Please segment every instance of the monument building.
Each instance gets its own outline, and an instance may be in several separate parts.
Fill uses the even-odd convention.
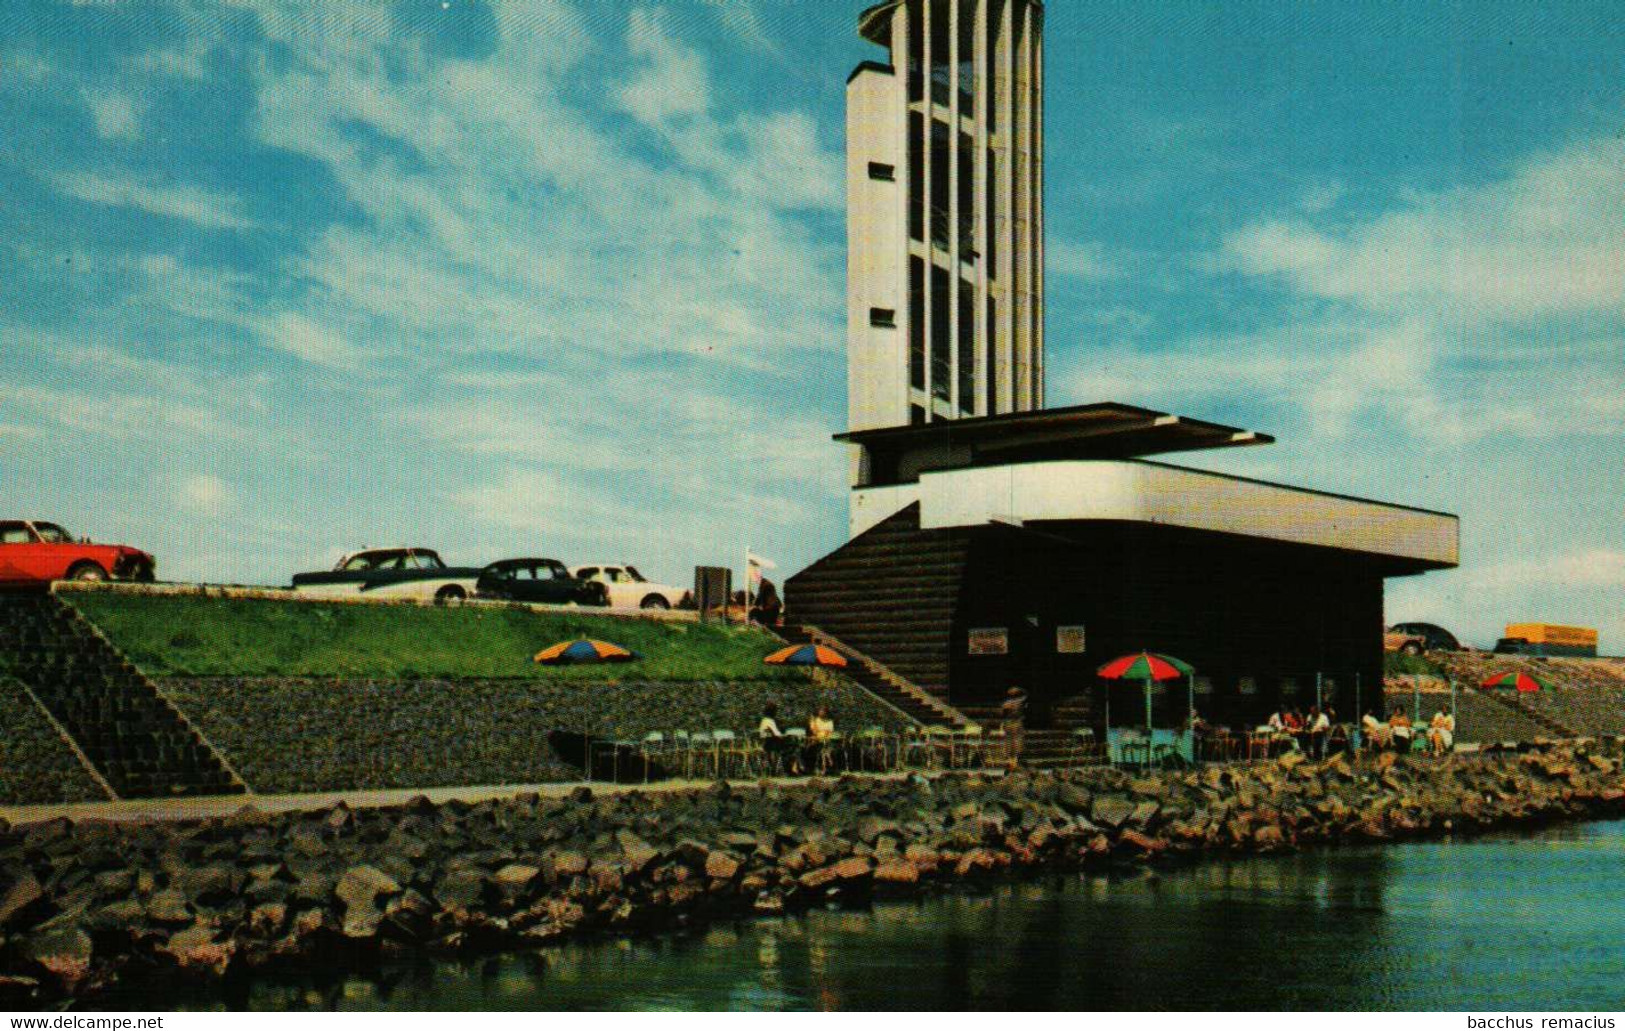
[[[887,51],[888,62],[861,64],[848,81],[848,312],[849,428],[835,438],[851,451],[850,541],[786,582],[787,618],[854,656],[860,673],[972,712],[997,701],[1011,685],[1028,691],[1037,721],[1105,722],[1096,667],[1119,654],[1144,649],[1176,655],[1196,667],[1197,708],[1212,720],[1246,722],[1283,703],[1331,702],[1352,720],[1357,683],[1375,700],[1381,679],[1384,580],[1456,565],[1459,523],[1453,515],[1177,466],[1157,459],[1179,452],[1270,445],[1268,434],[1114,402],[1044,409],[1043,242],[1043,5],[1037,0],[888,0],[861,13],[859,32]],[[1170,718],[1183,718],[1187,695],[1164,700]]]

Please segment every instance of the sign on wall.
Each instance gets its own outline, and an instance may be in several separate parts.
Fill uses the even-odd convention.
[[[973,628],[968,631],[968,655],[999,655],[1008,654],[1009,649],[1007,628],[997,627],[995,628]]]
[[[1061,654],[1083,654],[1086,650],[1086,628],[1082,624],[1073,626],[1056,626],[1056,651]]]

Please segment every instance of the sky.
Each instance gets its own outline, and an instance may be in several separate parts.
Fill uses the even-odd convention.
[[[628,560],[670,583],[688,583],[693,564],[740,565],[747,545],[792,573],[845,540],[846,456],[828,437],[845,428],[843,81],[855,63],[884,56],[854,32],[861,3],[842,0],[528,0],[404,0],[391,4],[22,3],[0,7],[0,508],[155,552],[162,578],[277,584],[362,545],[421,544],[460,564],[535,553],[574,562]],[[1050,0],[1046,29],[1047,402],[1053,406],[1115,400],[1269,432],[1278,444],[1179,462],[1460,514],[1462,568],[1388,583],[1388,620],[1433,620],[1484,646],[1515,620],[1598,626],[1604,651],[1625,653],[1625,24],[1612,3],[1309,4]]]

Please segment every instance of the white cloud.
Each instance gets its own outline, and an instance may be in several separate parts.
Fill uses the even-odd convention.
[[[1522,161],[1507,177],[1490,185],[1416,196],[1404,206],[1367,220],[1325,230],[1302,218],[1266,219],[1231,234],[1223,249],[1232,265],[1249,274],[1279,276],[1307,295],[1352,302],[1374,312],[1437,312],[1457,317],[1518,319],[1568,312],[1625,311],[1625,218],[1620,218],[1620,198],[1625,195],[1625,141],[1616,137],[1591,140]]]
[[[1074,241],[1052,235],[1046,242],[1044,255],[1046,271],[1052,275],[1061,276],[1085,282],[1115,278],[1121,274],[1121,268],[1108,256],[1105,246],[1097,242]]]
[[[1592,548],[1584,551],[1514,559],[1480,566],[1468,572],[1467,577],[1477,590],[1508,592],[1540,587],[1574,588],[1589,587],[1625,590],[1625,551],[1614,548]]]
[[[134,100],[128,93],[115,90],[86,88],[81,92],[90,109],[98,134],[106,140],[133,140],[138,138],[140,121]]]
[[[626,40],[630,55],[641,64],[633,78],[619,89],[617,97],[622,108],[641,122],[653,128],[669,128],[674,122],[704,114],[710,107],[709,77],[704,57],[698,51],[680,44],[668,34],[659,10],[634,9],[630,14]]]
[[[234,506],[236,497],[229,485],[219,477],[211,474],[202,474],[189,477],[180,483],[177,496],[182,508],[199,515],[214,517],[221,515]]]
[[[242,230],[253,228],[255,223],[240,213],[240,202],[234,197],[188,186],[157,186],[86,172],[64,172],[51,177],[51,182],[63,194],[88,202],[117,207],[133,207],[155,215],[187,221],[206,229]]]

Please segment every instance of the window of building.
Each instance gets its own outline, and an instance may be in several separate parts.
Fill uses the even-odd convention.
[[[958,336],[957,401],[961,414],[974,414],[975,408],[976,367],[975,316],[975,285],[962,279],[959,283],[959,316],[957,324]]]
[[[870,179],[879,181],[894,182],[896,177],[896,170],[893,164],[879,162],[868,162],[868,174]]]
[[[910,381],[914,389],[924,391],[926,382],[925,285],[924,263],[919,257],[911,257],[910,263]]]
[[[934,398],[947,402],[951,400],[950,388],[954,371],[951,359],[953,320],[954,313],[951,307],[950,278],[946,270],[933,265],[931,272],[931,391]]]
[[[910,425],[923,425],[926,421],[926,412],[924,407],[916,404],[910,406]]]
[[[896,328],[896,309],[873,307],[870,310],[870,325],[879,328]]]

